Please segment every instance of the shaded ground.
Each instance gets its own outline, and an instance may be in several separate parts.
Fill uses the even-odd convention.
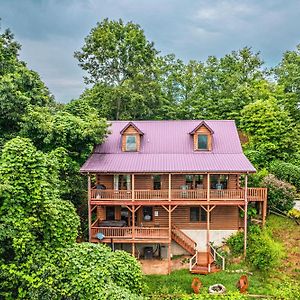
[[[148,275],[152,275],[156,274],[157,275],[166,275],[168,272],[168,260],[165,260],[153,259],[151,260],[140,260],[140,263],[142,268],[143,274]],[[171,269],[172,271],[184,269],[188,269],[189,267],[189,258],[191,257],[186,256],[182,256],[171,260]]]

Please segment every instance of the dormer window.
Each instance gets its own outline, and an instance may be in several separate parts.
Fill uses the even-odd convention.
[[[140,151],[141,140],[141,136],[144,134],[133,122],[129,122],[121,131],[122,151],[127,152],[131,152]]]
[[[198,150],[208,150],[208,135],[204,134],[198,134]]]
[[[137,142],[136,135],[126,135],[126,147],[125,145],[126,151],[137,151]]]
[[[207,125],[205,121],[202,121],[194,130],[189,133],[193,136],[194,143],[193,143],[195,151],[199,150],[200,151],[211,151],[212,149],[213,134],[214,134],[213,130]]]

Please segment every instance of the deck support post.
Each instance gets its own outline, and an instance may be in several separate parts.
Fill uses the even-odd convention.
[[[246,174],[245,179],[245,186],[244,207],[244,258],[246,257],[247,247],[247,225],[248,219],[247,221],[248,205],[248,174]]]
[[[210,271],[209,268],[209,263],[210,249],[209,245],[210,239],[210,207],[208,204],[207,209],[207,233],[206,237],[207,245],[207,263],[208,271]],[[210,175],[208,172],[207,177],[207,200],[209,203],[210,199]]]
[[[209,247],[210,239],[210,205],[208,205],[207,208],[207,233],[206,237],[207,243],[207,265],[208,271],[210,274],[210,245]]]
[[[89,174],[88,177],[88,229],[89,241],[90,243],[92,238],[91,233],[91,218],[92,220],[91,215],[91,178]]]
[[[134,244],[135,236],[135,207],[136,206],[132,205],[132,254],[135,258],[135,242]]]
[[[172,273],[171,272],[171,244],[172,240],[171,236],[172,232],[171,223],[171,217],[172,209],[171,211],[171,206],[170,204],[168,208],[169,222],[169,235],[168,252],[168,274]]]
[[[267,199],[266,197],[263,201],[262,206],[262,225],[264,226],[266,221],[267,207]]]

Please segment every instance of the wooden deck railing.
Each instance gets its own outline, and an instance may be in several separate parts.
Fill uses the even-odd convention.
[[[134,192],[135,198],[135,199],[140,200],[161,200],[168,199],[168,190],[137,190]]]
[[[92,237],[96,238],[96,233],[101,233],[105,236],[103,237],[108,239],[115,238],[125,238],[132,239],[134,234],[135,239],[136,238],[153,238],[157,239],[160,238],[167,238],[169,233],[169,232],[168,228],[142,227],[136,227],[135,226],[134,231],[132,227],[92,227],[91,229]]]
[[[171,190],[171,198],[174,199],[188,199],[199,200],[197,199],[206,200],[207,198],[207,190],[203,189],[189,190],[185,190],[179,189],[181,190]]]
[[[210,193],[210,199],[213,200],[227,199],[234,200],[243,200],[245,197],[245,191],[242,189],[224,189],[222,190],[211,190]]]
[[[96,200],[107,199],[114,199],[118,200],[127,199],[129,200],[132,199],[132,193],[131,191],[123,190],[108,190],[92,189],[91,192],[91,198]]]
[[[94,200],[149,200],[153,201],[158,200],[169,200],[169,190],[135,190],[133,195],[132,191],[128,190],[118,190],[120,191],[113,190],[109,190],[91,189],[91,199]],[[207,189],[186,190],[178,189],[171,189],[171,201],[186,200],[200,200],[204,201],[208,199],[208,193]],[[214,201],[223,200],[244,200],[245,196],[245,191],[243,187],[239,189],[226,189],[220,190],[210,189],[210,200]],[[267,195],[267,188],[253,188],[249,187],[247,195],[248,201],[262,201],[266,199]]]
[[[261,200],[265,200],[267,197],[267,188],[253,188],[249,187],[248,190],[247,196],[249,201],[253,200],[254,201]]]

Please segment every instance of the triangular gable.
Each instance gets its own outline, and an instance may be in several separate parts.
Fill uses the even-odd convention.
[[[133,122],[129,122],[120,132],[120,134],[123,134],[131,125],[140,135],[144,135],[144,134]]]
[[[189,134],[194,135],[201,126],[205,126],[209,131],[211,134],[214,134],[214,131],[209,127],[205,121],[201,121],[199,125],[190,132]]]

